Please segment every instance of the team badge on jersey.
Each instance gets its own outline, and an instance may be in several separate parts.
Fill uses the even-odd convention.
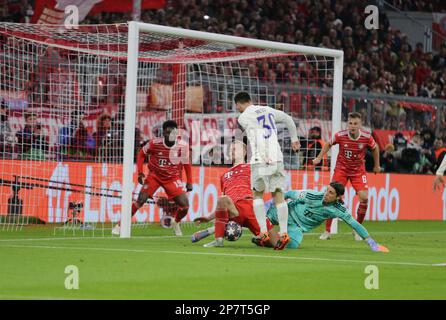
[[[364,145],[363,144],[359,144],[358,147],[359,149],[363,149]]]

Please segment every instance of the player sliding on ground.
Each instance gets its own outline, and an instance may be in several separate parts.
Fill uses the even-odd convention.
[[[187,195],[182,183],[182,168],[184,167],[187,178],[186,191],[192,191],[192,177],[191,166],[189,160],[189,146],[187,142],[180,140],[177,131],[178,126],[176,122],[172,120],[168,120],[163,123],[163,137],[152,140],[144,145],[140,151],[137,158],[138,182],[143,185],[137,200],[132,205],[132,216],[136,213],[139,208],[143,206],[148,199],[153,197],[154,194],[160,186],[165,190],[169,200],[173,200],[178,207],[172,224],[175,236],[181,236],[182,232],[179,223],[188,213],[189,203]],[[143,172],[144,159],[149,156],[148,166],[149,172],[147,178]],[[119,235],[120,230],[120,226],[116,225],[112,230],[112,234]]]
[[[302,241],[304,233],[308,232],[317,227],[325,220],[335,218],[339,218],[343,220],[361,236],[361,238],[366,240],[367,244],[371,247],[372,251],[389,252],[387,248],[377,243],[370,236],[366,229],[351,216],[348,212],[342,201],[342,197],[345,191],[344,185],[337,182],[331,182],[327,187],[325,192],[310,190],[290,191],[285,194],[285,198],[289,200],[288,205],[289,212],[288,225],[288,231],[291,241],[287,244],[287,248],[298,248]],[[273,225],[278,225],[278,219],[277,208],[271,200],[267,204],[269,207],[267,211],[267,216]],[[258,238],[253,238],[253,242],[259,245]]]
[[[370,133],[362,130],[362,117],[360,113],[352,112],[348,116],[347,130],[343,130],[336,133],[330,142],[324,145],[318,156],[313,161],[314,166],[320,163],[325,155],[333,145],[339,144],[339,151],[332,181],[336,181],[341,183],[345,186],[350,181],[358,196],[360,202],[357,212],[357,221],[362,224],[366,214],[368,206],[368,190],[367,177],[365,167],[365,160],[366,148],[370,148],[372,151],[374,163],[373,171],[375,174],[381,171],[379,163],[379,148],[375,141]],[[325,240],[330,239],[330,234],[332,219],[326,221],[326,230],[320,237],[321,240]],[[356,240],[363,240],[358,234],[354,233]]]
[[[283,194],[283,189],[285,185],[285,173],[282,154],[277,135],[276,122],[283,122],[286,126],[290,134],[292,150],[297,151],[300,149],[300,144],[297,134],[297,129],[292,117],[282,111],[266,106],[253,105],[250,96],[247,92],[240,92],[235,95],[234,99],[237,109],[241,113],[238,119],[239,125],[246,131],[252,153],[250,161],[251,169],[251,187],[254,192],[254,199],[253,204],[254,212],[260,227],[259,241],[262,245],[268,242],[269,238],[266,221],[266,214],[263,199],[263,195],[265,191],[271,192],[278,211],[279,232],[280,236],[275,247],[276,250],[282,250],[290,240],[287,231],[288,209]]]
[[[192,242],[196,242],[214,233],[215,233],[215,240],[209,243],[204,245],[204,247],[222,247],[224,235],[227,223],[231,220],[236,222],[242,226],[247,228],[255,235],[259,234],[260,228],[253,210],[253,200],[250,181],[251,171],[250,165],[245,163],[246,152],[246,145],[240,141],[234,141],[230,147],[230,156],[233,162],[233,167],[223,174],[220,179],[221,188],[223,195],[218,198],[216,211],[209,216],[196,218],[194,222],[208,222],[215,219],[215,226],[195,233],[192,237]],[[270,240],[266,241],[263,245],[272,247],[277,241],[278,236],[269,222],[265,221],[266,222]]]

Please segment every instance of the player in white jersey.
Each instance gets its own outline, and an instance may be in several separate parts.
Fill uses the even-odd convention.
[[[276,123],[284,123],[289,131],[292,149],[297,152],[300,148],[300,144],[297,134],[297,129],[292,117],[282,111],[266,106],[253,105],[249,93],[245,92],[240,92],[235,95],[234,99],[237,109],[241,113],[238,119],[238,123],[246,132],[251,149],[251,185],[254,194],[253,209],[260,227],[259,239],[258,243],[263,244],[269,241],[268,232],[266,222],[266,214],[263,199],[264,192],[271,192],[277,209],[278,216],[280,238],[275,247],[276,250],[283,250],[290,240],[287,232],[288,208],[284,199],[285,173],[283,162],[283,155],[278,140]]]

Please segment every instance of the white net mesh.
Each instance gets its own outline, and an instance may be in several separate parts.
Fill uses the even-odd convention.
[[[127,35],[127,24],[86,26],[68,30],[55,26],[29,25],[0,23],[0,95],[3,102],[0,165],[0,209],[2,230],[16,230],[25,225],[40,221],[56,225],[63,230],[100,230],[100,234],[109,234],[110,224],[120,220],[125,102]],[[230,141],[237,126],[237,114],[233,104],[233,95],[240,90],[249,91],[255,103],[283,109],[294,116],[303,144],[300,154],[292,153],[287,132],[279,127],[279,134],[289,175],[288,188],[319,188],[329,180],[328,161],[318,168],[311,167],[309,160],[320,150],[321,142],[316,136],[308,140],[309,128],[319,127],[325,142],[331,134],[333,59],[327,57],[308,55],[142,32],[140,36],[137,90],[137,116],[135,142],[135,156],[143,142],[160,135],[162,122],[172,118],[189,133],[193,157],[194,190],[189,193],[190,211],[184,221],[192,221],[195,217],[209,214],[214,210],[220,190],[219,178],[230,162],[224,140]],[[133,219],[135,225],[159,221],[162,212],[152,201],[137,212]],[[140,189],[135,176],[133,190],[135,197]]]

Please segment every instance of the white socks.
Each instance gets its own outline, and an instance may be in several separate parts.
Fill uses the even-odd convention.
[[[263,199],[254,199],[253,202],[253,209],[258,223],[260,227],[260,232],[263,233],[267,232],[266,217],[265,207]]]
[[[280,230],[279,231],[280,235],[283,235],[285,233],[287,233],[288,215],[288,207],[286,202],[282,202],[276,205],[278,218],[279,226]]]

